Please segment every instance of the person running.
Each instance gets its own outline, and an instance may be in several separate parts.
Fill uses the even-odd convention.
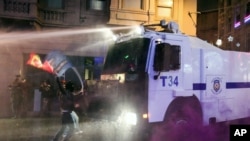
[[[84,93],[80,90],[81,91],[77,91],[75,86],[72,82],[72,86],[74,90],[72,90],[72,92],[74,100],[74,110],[72,110],[71,114],[73,121],[75,130],[75,134],[80,134],[84,132],[80,129],[79,121],[79,117],[77,113],[76,108],[79,108],[79,104],[75,102],[75,98],[76,96],[80,96]],[[67,81],[63,80],[61,82],[63,88],[67,87],[66,86],[66,82]],[[71,81],[68,82],[71,83]]]
[[[73,91],[74,90],[73,83],[71,82],[67,82],[64,89],[63,87],[58,77],[57,76],[57,81],[60,91],[59,99],[60,103],[61,115],[62,113],[61,120],[62,125],[61,127],[52,140],[53,141],[59,141],[61,138],[61,141],[67,141],[70,139],[74,132],[75,127],[74,126],[74,121],[71,114],[74,108]]]

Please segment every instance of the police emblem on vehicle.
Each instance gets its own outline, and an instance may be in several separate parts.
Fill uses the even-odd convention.
[[[214,94],[220,94],[222,90],[221,87],[221,82],[222,80],[218,77],[214,78],[212,81],[213,85],[213,89],[211,90],[213,93]]]

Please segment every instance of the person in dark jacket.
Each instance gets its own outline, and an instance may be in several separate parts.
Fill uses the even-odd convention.
[[[62,125],[59,131],[58,131],[53,139],[53,141],[57,141],[61,139],[61,141],[67,141],[70,139],[74,132],[74,124],[73,119],[71,115],[71,111],[72,112],[74,108],[74,104],[73,95],[74,87],[72,82],[67,82],[65,88],[62,85],[58,77],[57,76],[57,81],[60,91],[59,99],[60,103],[60,107],[62,116],[61,117],[61,121]]]

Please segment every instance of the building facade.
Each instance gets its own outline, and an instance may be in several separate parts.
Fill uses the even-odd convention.
[[[95,25],[102,24],[106,23],[108,19],[109,15],[109,0],[73,0],[16,0],[1,0],[0,3],[1,7],[0,12],[0,17],[3,18],[15,19],[26,20],[30,21],[30,25],[35,24],[34,26],[38,28],[49,27],[65,27],[84,26],[88,26],[95,23]]]
[[[0,93],[1,99],[9,99],[8,85],[11,84],[16,75],[19,74],[24,77],[33,79],[38,81],[42,78],[51,77],[27,68],[26,62],[31,52],[44,55],[53,50],[60,50],[66,55],[71,57],[84,56],[87,58],[95,57],[89,60],[85,59],[86,62],[98,60],[96,66],[92,63],[88,64],[88,68],[80,73],[84,79],[93,78],[94,74],[100,66],[100,57],[105,57],[107,41],[111,37],[107,37],[108,32],[104,27],[112,28],[133,25],[159,23],[160,20],[164,19],[167,21],[174,21],[178,23],[181,31],[186,34],[191,35],[196,35],[196,11],[197,4],[196,0],[0,0],[0,53],[1,57],[0,62],[3,69],[0,73]],[[10,113],[9,101],[5,100],[0,103],[0,117],[8,116]],[[73,58],[77,62],[81,65],[81,59]],[[86,69],[86,64],[85,67],[79,66],[80,70],[82,68]],[[39,82],[31,82],[34,84]]]
[[[218,9],[214,9],[212,10],[202,11],[201,10],[199,15],[197,15],[197,37],[198,37],[214,45],[216,45],[216,41],[218,40]]]
[[[0,73],[1,78],[0,83],[0,95],[1,99],[0,117],[8,116],[11,114],[10,97],[10,92],[8,87],[14,80],[16,75],[19,74],[29,82],[32,88],[31,94],[38,87],[40,82],[45,79],[53,78],[53,76],[26,65],[30,53],[38,53],[41,57],[43,56],[52,50],[59,50],[66,54],[73,61],[73,65],[76,65],[83,79],[95,78],[99,72],[101,57],[105,54],[105,50],[103,46],[104,42],[103,40],[106,33],[94,31],[98,28],[106,24],[109,19],[109,10],[110,0],[30,0],[0,0],[0,39],[0,54],[1,56],[0,63],[3,69]],[[28,101],[32,103],[34,101]]]
[[[197,0],[111,0],[110,7],[110,18],[108,24],[119,25],[131,25],[159,23],[160,20],[164,19],[167,21],[174,21],[178,23],[181,31],[186,34],[191,35],[196,35],[196,29],[195,24],[196,26],[197,8]]]
[[[219,0],[218,6],[218,39],[221,39],[222,43],[220,47],[221,48],[227,50],[232,50],[248,52],[250,51],[250,4],[249,0],[240,0],[242,1],[234,0]]]

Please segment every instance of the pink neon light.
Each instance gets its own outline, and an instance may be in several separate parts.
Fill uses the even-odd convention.
[[[250,19],[250,15],[248,15],[244,17],[244,21],[245,23],[249,21]]]
[[[234,24],[234,28],[236,28],[240,26],[241,24],[241,22],[238,22]]]

